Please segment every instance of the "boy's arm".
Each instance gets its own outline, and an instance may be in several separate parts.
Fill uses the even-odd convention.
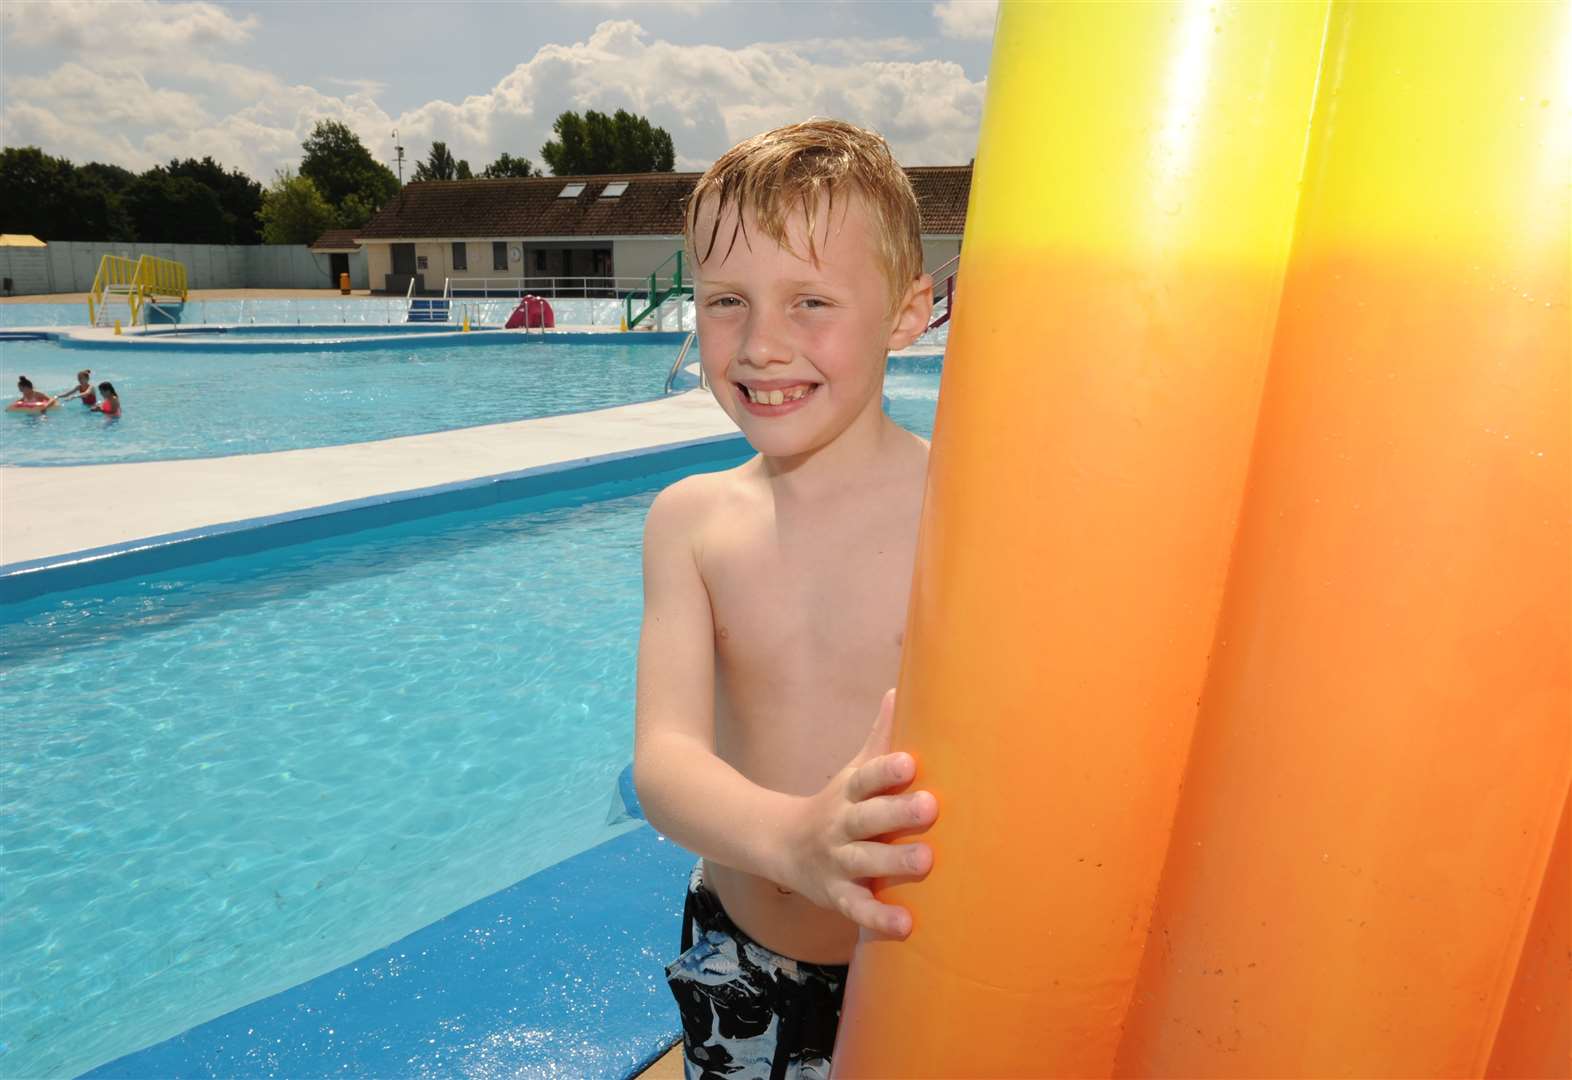
[[[884,837],[924,832],[937,817],[937,804],[928,791],[903,792],[916,774],[911,755],[887,752],[894,693],[887,694],[863,750],[818,793],[793,797],[751,782],[714,751],[714,627],[708,593],[700,574],[691,538],[705,511],[701,479],[691,478],[660,493],[647,518],[644,550],[645,610],[639,651],[634,774],[640,802],[651,825],[686,848],[722,864],[776,882],[880,935],[905,938],[912,926],[906,910],[876,900],[867,886],[868,879],[920,880],[932,869],[932,852],[925,843],[891,845]]]
[[[697,477],[674,485],[658,495],[647,517],[644,544],[644,613],[638,657],[634,776],[641,805],[651,825],[686,848],[715,861],[778,882],[784,875],[785,822],[794,798],[755,784],[714,753],[714,628],[708,593],[700,575],[691,538],[704,512],[702,480]]]

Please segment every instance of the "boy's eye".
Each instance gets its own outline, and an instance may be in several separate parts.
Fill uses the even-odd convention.
[[[815,297],[806,297],[800,301],[801,306],[810,309],[818,309],[830,306],[828,301]]]
[[[737,297],[728,295],[716,297],[711,299],[707,302],[707,306],[714,307],[729,307],[739,305],[740,301]]]

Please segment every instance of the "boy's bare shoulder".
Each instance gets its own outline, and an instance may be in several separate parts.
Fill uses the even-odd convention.
[[[757,483],[751,461],[727,470],[694,474],[678,480],[661,491],[652,504],[647,516],[646,537],[650,539],[678,534],[697,535],[719,511],[736,509],[739,505],[757,497]]]

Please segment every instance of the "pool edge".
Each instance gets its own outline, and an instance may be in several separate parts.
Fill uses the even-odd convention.
[[[491,503],[502,502],[744,456],[747,440],[735,432],[555,461],[521,469],[305,507],[280,513],[213,524],[0,565],[0,606],[13,605],[48,594],[302,542],[349,533]]]

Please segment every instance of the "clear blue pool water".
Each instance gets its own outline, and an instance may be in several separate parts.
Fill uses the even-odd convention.
[[[0,904],[0,1076],[67,1077],[345,963],[617,832],[615,778],[630,758],[643,516],[654,494],[674,473],[345,535],[0,607],[0,714],[6,718],[6,753],[0,760]],[[921,434],[932,432],[938,365],[913,364],[888,379],[892,414]]]
[[[71,401],[45,415],[0,413],[0,465],[64,465],[205,457],[343,444],[621,405],[660,396],[675,348],[669,345],[550,342],[515,336],[504,342],[476,343],[472,334],[464,345],[420,341],[370,349],[363,340],[352,349],[223,352],[206,348],[71,349],[46,341],[0,341],[0,393],[12,393],[18,375],[27,375],[41,391],[58,394],[75,385],[77,370],[91,368],[94,382],[111,381],[122,399],[123,417],[110,421]]]

